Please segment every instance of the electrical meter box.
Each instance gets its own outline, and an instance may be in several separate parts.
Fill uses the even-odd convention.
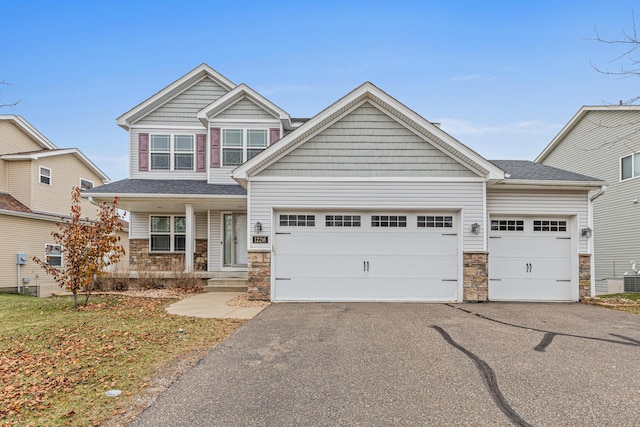
[[[17,261],[16,261],[18,265],[26,265],[28,260],[28,258],[27,254],[23,253],[18,253],[16,256]]]

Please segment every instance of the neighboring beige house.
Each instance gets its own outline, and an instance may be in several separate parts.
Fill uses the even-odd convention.
[[[640,264],[640,240],[638,228],[640,217],[640,105],[605,106],[583,106],[534,161],[539,163],[597,177],[607,182],[606,191],[595,192],[591,197],[593,201],[593,231],[595,286],[598,293],[620,292],[625,274],[632,273],[632,260]]]
[[[58,288],[51,276],[47,275],[31,258],[49,258],[52,263],[65,263],[59,248],[54,242],[51,233],[58,230],[56,223],[69,214],[72,188],[76,186],[87,189],[110,182],[109,177],[76,148],[60,149],[23,118],[16,115],[0,115],[0,228],[2,235],[0,242],[0,289],[4,291],[14,291],[27,285],[32,294],[39,288],[39,295],[47,296]],[[82,205],[83,215],[92,219],[96,217],[97,207],[85,200]],[[123,244],[128,249],[127,234],[122,232]],[[27,255],[20,261],[19,254]]]

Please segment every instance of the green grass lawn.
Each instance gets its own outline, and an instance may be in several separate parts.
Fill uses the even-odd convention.
[[[55,426],[59,425],[88,426],[97,425],[127,410],[134,398],[144,393],[148,382],[154,373],[184,357],[203,354],[225,338],[244,322],[235,320],[200,319],[169,315],[164,309],[170,300],[108,296],[91,296],[88,306],[75,310],[71,298],[39,298],[0,294],[0,426]],[[120,397],[106,397],[105,392],[112,389],[122,390]]]

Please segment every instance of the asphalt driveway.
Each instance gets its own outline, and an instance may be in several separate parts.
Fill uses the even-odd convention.
[[[197,366],[167,390],[131,426],[347,426],[438,425],[631,426],[640,425],[640,316],[580,304],[549,304],[501,303],[471,304],[316,303],[312,304],[273,304],[212,351]]]

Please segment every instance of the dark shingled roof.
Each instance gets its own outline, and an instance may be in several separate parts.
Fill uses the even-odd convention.
[[[510,175],[508,180],[547,180],[570,181],[602,181],[600,179],[545,165],[525,160],[491,160],[489,161]]]
[[[209,184],[205,181],[199,180],[162,180],[140,179],[125,179],[83,191],[84,195],[116,194],[120,195],[131,194],[165,194],[188,195],[235,195],[242,196],[246,195],[246,190],[237,184]]]
[[[0,209],[21,212],[30,213],[33,211],[26,206],[20,202],[12,196],[6,193],[0,193]]]

